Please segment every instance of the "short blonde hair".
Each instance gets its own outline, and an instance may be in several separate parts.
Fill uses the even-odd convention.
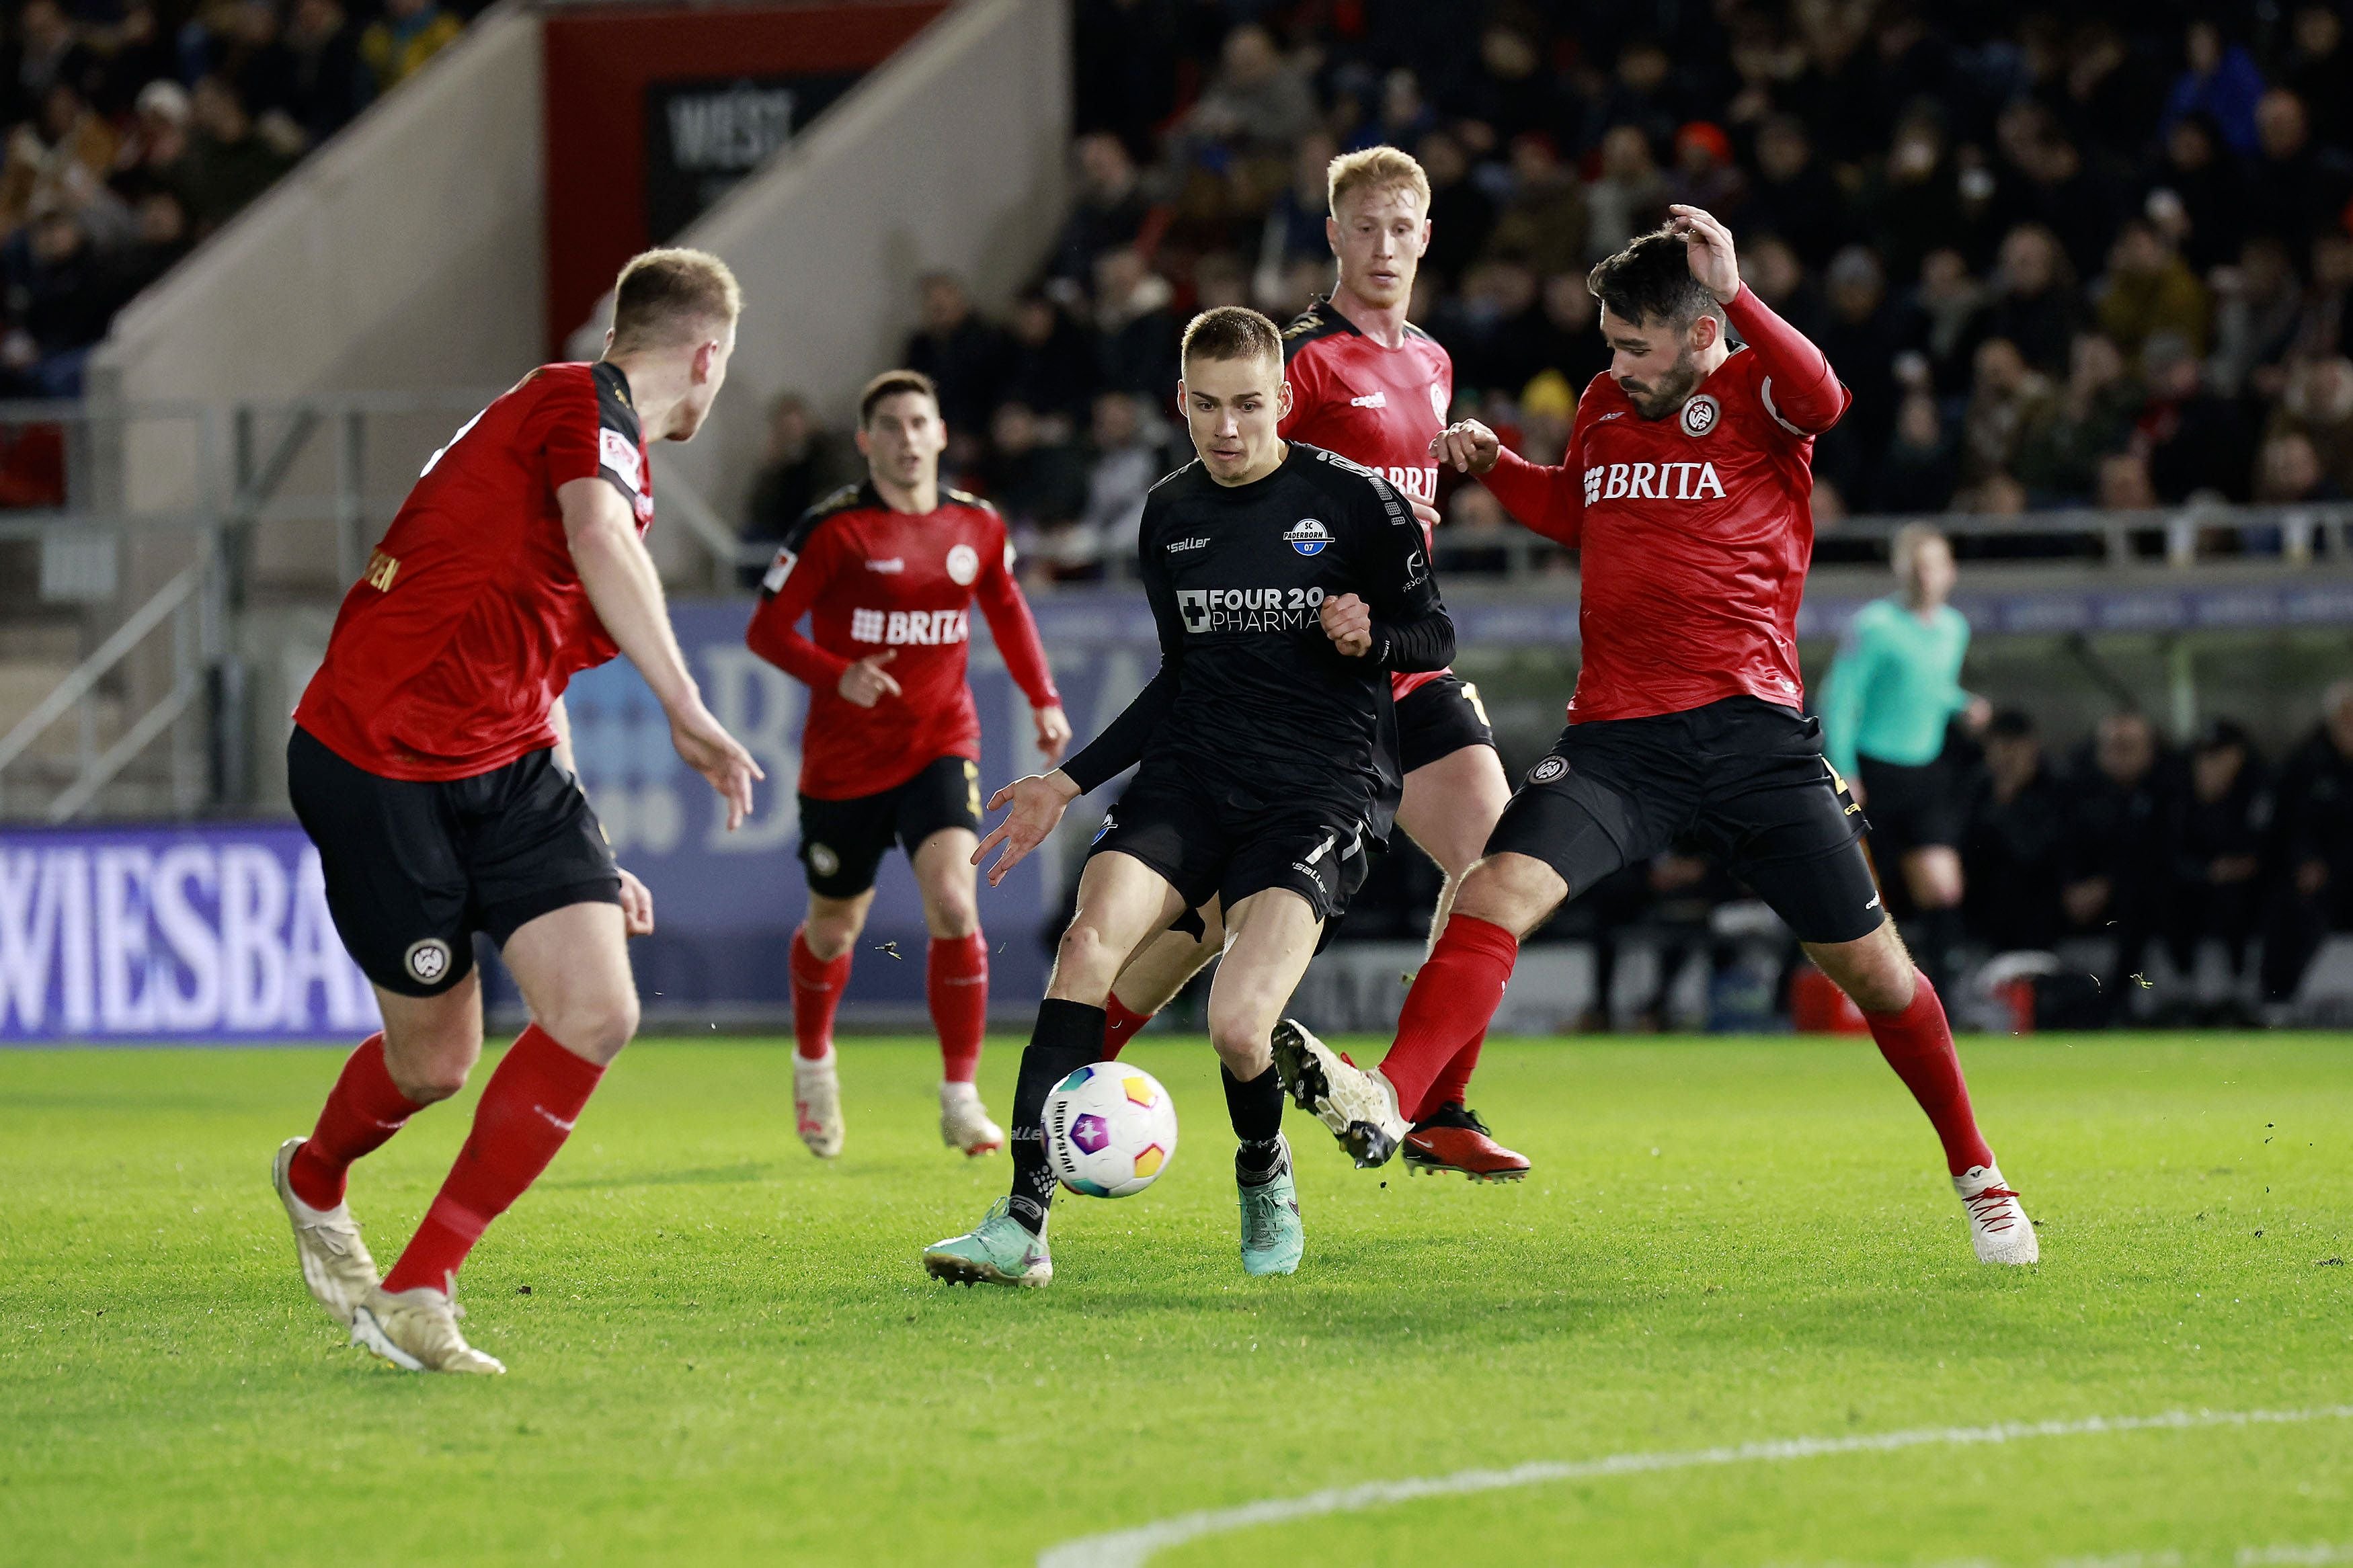
[[[616,353],[652,346],[672,346],[688,338],[699,339],[734,321],[741,310],[741,290],[733,272],[719,257],[701,250],[671,247],[649,250],[631,258],[620,271],[616,287],[613,328]]]
[[[1270,360],[1279,371],[1283,362],[1281,334],[1273,321],[1258,311],[1240,306],[1220,306],[1197,314],[1186,327],[1180,344],[1180,367],[1197,359],[1223,361]]]
[[[1410,189],[1419,198],[1425,216],[1431,203],[1431,188],[1426,172],[1415,158],[1399,149],[1387,145],[1378,145],[1339,155],[1329,163],[1327,174],[1327,195],[1330,212],[1336,217],[1343,198],[1358,190],[1383,191],[1397,187]]]

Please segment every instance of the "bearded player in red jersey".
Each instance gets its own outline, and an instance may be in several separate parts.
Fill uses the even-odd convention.
[[[1273,1039],[1287,1086],[1363,1166],[1386,1162],[1450,1062],[1483,1037],[1525,936],[1566,900],[1689,833],[1706,844],[1788,922],[1809,955],[1860,1006],[1883,1053],[1935,1126],[1980,1261],[2021,1266],[2038,1260],[2036,1234],[1978,1129],[1941,1001],[1887,921],[1860,839],[1864,821],[1821,752],[1820,722],[1804,714],[1794,631],[1812,542],[1810,504],[1811,440],[1842,416],[1850,398],[1819,350],[1741,285],[1732,236],[1706,213],[1677,205],[1669,225],[1595,268],[1590,282],[1614,359],[1579,404],[1563,465],[1539,468],[1518,458],[1476,421],[1449,427],[1432,450],[1485,482],[1525,525],[1581,552],[1583,664],[1563,736],[1527,776],[1460,890],[1451,920],[1409,991],[1393,1047],[1377,1071],[1364,1073],[1287,1020]],[[1746,346],[1729,350],[1727,322]]]
[[[322,856],[328,902],[340,936],[374,985],[385,1027],[352,1053],[309,1138],[288,1139],[272,1167],[310,1291],[371,1352],[406,1369],[497,1374],[503,1365],[468,1345],[456,1326],[455,1276],[476,1241],[549,1164],[639,1017],[625,938],[653,930],[650,895],[616,863],[574,773],[562,695],[572,675],[626,653],[661,702],[678,753],[719,792],[731,831],[749,814],[757,765],[706,709],[672,633],[657,573],[640,538],[653,515],[646,443],[691,438],[724,382],[741,298],[725,264],[703,252],[670,249],[638,256],[620,273],[604,359],[543,366],[468,423],[432,458],[343,605],[321,667],[300,700],[288,754],[290,800]],[[389,1140],[417,1111],[461,1089],[482,1047],[483,1018],[471,937],[479,931],[498,944],[533,1018],[487,1081],[466,1143],[413,1238],[382,1283],[343,1199],[349,1165]]]
[[[834,1014],[851,971],[853,947],[872,905],[877,866],[895,839],[908,856],[921,891],[928,933],[926,994],[943,1055],[940,1131],[944,1142],[972,1157],[997,1150],[1005,1141],[974,1089],[987,1021],[988,952],[977,917],[973,855],[982,824],[977,718],[966,678],[969,608],[977,601],[1009,672],[1032,703],[1037,745],[1050,765],[1059,762],[1071,734],[1031,615],[1011,574],[1013,553],[1002,519],[985,501],[939,487],[938,464],[947,438],[934,384],[920,373],[898,369],[875,377],[861,393],[858,439],[871,479],[813,507],[783,541],[746,635],[749,647],[810,687],[799,788],[800,856],[807,871],[810,905],[789,952],[796,1035],[795,1092],[797,1132],[818,1156],[838,1155],[845,1135],[832,1037]],[[812,637],[796,629],[810,615]]]
[[[1292,404],[1278,434],[1324,447],[1375,471],[1411,500],[1426,533],[1436,521],[1434,439],[1444,427],[1452,395],[1452,366],[1446,350],[1406,319],[1419,261],[1430,239],[1429,181],[1419,163],[1398,148],[1377,146],[1336,157],[1329,168],[1327,237],[1337,262],[1337,281],[1330,299],[1314,301],[1282,334]],[[1477,858],[1511,794],[1476,688],[1446,670],[1391,676],[1403,790],[1395,822],[1440,867],[1444,878],[1430,931],[1442,931],[1461,879]],[[1524,1178],[1529,1161],[1495,1142],[1464,1100],[1479,1052],[1476,1044],[1446,1063],[1403,1147],[1409,1166],[1424,1171],[1459,1171],[1478,1181]],[[1106,1055],[1112,1055],[1218,952],[1223,934],[1212,921],[1203,938],[1171,931],[1138,955],[1121,974],[1107,1008]]]

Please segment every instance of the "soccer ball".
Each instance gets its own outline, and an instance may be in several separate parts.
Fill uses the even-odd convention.
[[[1043,1120],[1049,1162],[1061,1183],[1074,1192],[1095,1197],[1125,1197],[1144,1191],[1166,1168],[1176,1147],[1177,1127],[1173,1103],[1166,1089],[1143,1069],[1113,1061],[1082,1067],[1060,1082],[1047,1096]]]

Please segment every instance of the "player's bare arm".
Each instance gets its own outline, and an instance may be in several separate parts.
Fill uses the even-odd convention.
[[[1047,774],[1031,774],[998,789],[987,805],[992,812],[1010,803],[1011,810],[978,844],[971,858],[973,865],[980,866],[991,849],[1001,844],[1005,851],[987,873],[991,888],[1000,884],[1004,877],[1055,829],[1070,802],[1082,793],[1076,782],[1059,769]]]
[[[752,756],[705,708],[670,623],[658,574],[638,533],[627,501],[601,477],[570,480],[557,490],[571,553],[584,587],[604,626],[648,682],[670,721],[673,743],[682,760],[706,779],[727,804],[727,829],[736,829],[753,809],[752,784],[765,776]]]

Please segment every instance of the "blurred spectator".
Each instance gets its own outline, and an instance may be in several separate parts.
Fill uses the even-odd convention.
[[[1315,121],[1315,104],[1305,79],[1282,55],[1271,35],[1263,26],[1246,23],[1226,35],[1218,77],[1184,119],[1183,133],[1199,153],[1213,145],[1248,153],[1282,155]]]
[[[2255,107],[2263,89],[2263,78],[2251,55],[2241,46],[2226,39],[2219,24],[2202,17],[2188,24],[2185,39],[2186,68],[2171,87],[2163,113],[2164,129],[2185,115],[2201,112],[2212,118],[2228,146],[2241,154],[2252,153],[2256,147]]]
[[[2131,436],[2144,396],[2116,344],[2101,333],[2084,332],[2074,339],[2068,378],[2054,409],[2026,430],[2015,459],[2016,475],[2033,497],[2047,504],[2088,500],[2094,495],[2102,458],[2122,448]]]
[[[1148,142],[1151,128],[1164,121],[1176,106],[1176,80],[1181,63],[1178,7],[1174,0],[1107,0],[1074,7],[1072,25],[1074,117],[1082,131],[1108,130],[1132,149],[1142,149]],[[1084,279],[1084,269],[1070,276]]]
[[[1032,289],[1016,300],[1011,315],[1004,374],[997,388],[997,400],[1025,403],[1054,427],[1056,439],[1068,439],[1094,395],[1098,370],[1095,349],[1087,329],[1069,318],[1043,289]]]
[[[138,94],[134,124],[119,151],[114,184],[125,196],[133,199],[155,189],[183,192],[194,112],[188,94],[174,81],[161,80],[148,83]]]
[[[1829,474],[1850,496],[1869,491],[1897,408],[1896,362],[1906,347],[1905,324],[1888,300],[1884,276],[1876,255],[1865,247],[1850,247],[1839,252],[1828,270],[1827,308],[1814,339],[1853,395],[1853,405],[1838,425],[1817,441],[1816,471]]]
[[[2329,477],[2310,438],[2300,432],[2287,431],[2268,437],[2259,449],[2251,499],[2262,504],[2313,503],[2343,500],[2347,496]]]
[[[1750,183],[1737,221],[1752,232],[1778,234],[1789,241],[1808,266],[1823,266],[1849,236],[1849,217],[1845,198],[1833,176],[1817,162],[1802,121],[1791,115],[1778,114],[1766,121],[1757,132],[1755,154],[1757,176]],[[1908,275],[1909,268],[1898,268],[1898,276]]]
[[[1600,175],[1588,187],[1588,227],[1585,260],[1593,265],[1623,248],[1636,235],[1657,227],[1663,221],[1671,193],[1653,159],[1651,142],[1643,132],[1634,125],[1616,124],[1600,140]]]
[[[1577,268],[1584,252],[1587,218],[1583,188],[1559,160],[1549,137],[1531,132],[1515,138],[1511,150],[1511,194],[1504,203],[1491,232],[1490,245],[1494,254],[1522,261],[1544,274]]]
[[[1595,376],[1606,372],[1611,353],[1599,325],[1599,302],[1592,294],[1583,269],[1552,273],[1542,281],[1539,317],[1528,326],[1530,359],[1537,365],[1558,372],[1571,392],[1572,399],[1581,396]]]
[[[1007,365],[1007,346],[1003,333],[977,315],[961,280],[949,272],[932,272],[920,280],[920,325],[908,340],[901,356],[902,363],[930,377],[938,388],[939,405],[955,452],[958,438],[976,439],[984,431]]]
[[[2153,216],[2161,208],[2158,196],[2169,195],[2185,230],[2177,241],[2190,264],[2203,272],[2237,257],[2245,234],[2245,193],[2243,178],[2224,148],[2219,129],[2211,117],[2200,112],[2183,116],[2166,132],[2161,161],[2154,174],[2145,205]]]
[[[2206,288],[2153,224],[2145,218],[2133,218],[2123,224],[2109,252],[2107,272],[2096,287],[2096,319],[2102,331],[2129,356],[2137,355],[2142,343],[2155,331],[2171,332],[2189,344],[2193,353],[2204,354],[2208,343],[2209,303]]]
[[[2146,457],[2137,451],[2128,450],[2105,456],[2099,460],[2094,501],[2100,508],[2115,510],[2144,510],[2156,508],[2159,504]]]
[[[1444,521],[1433,539],[1434,563],[1441,575],[1503,575],[1509,570],[1510,548],[1515,531],[1500,501],[1482,485],[1458,485],[1449,500]]]
[[[1095,276],[1096,319],[1102,387],[1142,395],[1154,406],[1173,405],[1177,374],[1177,344],[1182,326],[1172,310],[1174,289],[1134,248],[1124,247],[1105,252],[1096,260]]]
[[[766,446],[748,496],[743,537],[748,543],[779,542],[807,510],[842,485],[855,482],[861,471],[849,443],[819,426],[803,395],[790,391],[777,395],[770,403]],[[756,583],[762,568],[746,569],[752,582]]]
[[[2204,491],[2239,501],[2246,499],[2257,437],[2244,405],[2205,385],[2200,363],[2184,342],[2168,333],[2158,333],[2143,344],[2143,372],[2149,397],[2139,420],[2139,437],[2148,449],[2148,475],[2158,497],[2175,503]]]
[[[1990,293],[1969,329],[1978,342],[1989,338],[2007,339],[2034,370],[2055,374],[2063,367],[2075,332],[2086,319],[2072,266],[2050,229],[2035,223],[2015,226],[2003,239]]]
[[[2291,21],[2291,48],[2276,74],[2279,84],[2295,93],[2306,108],[2314,137],[2326,143],[2342,146],[2353,132],[2353,116],[2346,103],[2345,84],[2353,78],[2353,49],[2348,48],[2344,16],[2336,5],[2308,0],[2296,7]]]
[[[2303,100],[2286,89],[2275,89],[2264,94],[2256,111],[2260,150],[2248,169],[2248,215],[2253,230],[2275,235],[2293,247],[2300,249],[2326,226],[2339,225],[2352,183],[2343,153],[2317,146],[2311,141],[2309,119]]]
[[[2304,306],[2288,251],[2277,237],[2258,234],[2243,245],[2237,266],[2216,268],[2212,278],[2218,302],[2216,347],[2209,371],[2213,386],[2225,396],[2233,396],[2249,388],[2276,393],[2282,379],[2274,371],[2295,338]]]
[[[1094,259],[1106,249],[1135,244],[1152,212],[1131,154],[1118,137],[1105,132],[1081,136],[1074,148],[1078,176],[1074,204],[1055,242],[1050,275],[1083,286],[1091,279]]]
[[[1053,581],[1096,580],[1103,575],[1103,541],[1079,525],[1088,500],[1088,476],[1084,462],[1071,447],[1047,443],[1034,413],[1025,405],[1008,402],[997,408],[989,426],[991,453],[986,468],[987,495],[1002,514],[1021,553],[1030,557],[1030,569]]]
[[[2284,395],[2266,432],[2270,439],[2292,432],[2309,441],[2325,473],[2338,493],[2353,495],[2353,361],[2340,356],[2298,363],[2290,369]]]
[[[2261,873],[2271,826],[2272,799],[2267,774],[2245,729],[2229,720],[2216,720],[2203,731],[2189,754],[2189,788],[2179,797],[2165,841],[2173,875],[2165,935],[2177,971],[2191,973],[2201,942],[2219,942],[2233,978],[2242,973],[2261,910]]]
[[[361,56],[371,73],[378,94],[388,91],[424,67],[430,58],[456,38],[465,24],[429,0],[384,0],[383,15],[364,30],[358,44]]]
[[[284,39],[290,55],[290,90],[284,108],[313,145],[323,142],[356,116],[372,96],[372,76],[361,58],[359,37],[339,0],[295,0]]]
[[[2063,932],[2061,884],[2069,829],[2070,792],[2047,769],[2032,718],[2011,708],[1993,714],[1984,736],[1984,774],[1969,810],[1961,853],[1967,889],[1963,912],[1972,939],[1996,950],[2049,949]]]
[[[2292,1000],[2313,957],[2328,932],[2353,931],[2353,680],[2337,680],[2322,698],[2321,721],[2291,755],[2282,770],[2277,797],[2280,886],[2265,931],[2263,977],[2265,998],[2275,1004]]]
[[[1668,181],[1671,199],[1678,204],[1694,206],[1719,216],[1734,213],[1743,198],[1746,181],[1734,161],[1730,140],[1720,127],[1706,121],[1694,121],[1682,126],[1673,136],[1674,163]]]
[[[2168,886],[2165,837],[2172,818],[2171,789],[2154,726],[2137,711],[2111,714],[2099,724],[2088,767],[2078,767],[2072,795],[2071,832],[2058,857],[2063,879],[2062,907],[2069,926],[2079,934],[2113,940],[2109,966],[2101,976],[2112,1010],[2120,1013],[2127,1001],[2126,977],[2140,972],[2145,949],[2158,929]]]
[[[2318,235],[2310,248],[2311,274],[2303,301],[2295,315],[2291,352],[2304,358],[2320,358],[2353,352],[2353,343],[2347,337],[2348,307],[2353,307],[2353,236],[2337,229]]]
[[[1419,272],[1444,286],[1461,287],[1472,264],[1484,250],[1498,217],[1493,199],[1469,179],[1469,163],[1460,142],[1450,133],[1436,132],[1422,137],[1415,149],[1431,184],[1431,238]]]
[[[1951,394],[1965,390],[1972,374],[1970,330],[1984,302],[1984,291],[1969,273],[1966,260],[1956,249],[1939,248],[1922,258],[1918,279],[1905,301],[1908,339],[1926,357],[1933,385],[1938,392]]]
[[[1086,497],[1079,521],[1081,532],[1095,540],[1097,552],[1113,575],[1134,578],[1140,521],[1146,494],[1169,468],[1142,402],[1126,393],[1105,393],[1094,398],[1089,445]]]
[[[1251,293],[1261,296],[1280,292],[1282,274],[1293,263],[1303,258],[1320,262],[1331,253],[1324,226],[1328,214],[1328,170],[1338,146],[1330,133],[1316,130],[1303,138],[1293,154],[1292,180],[1270,205],[1259,243]]]
[[[1936,399],[1924,391],[1907,392],[1900,404],[1887,451],[1877,468],[1876,485],[1868,497],[1868,509],[1896,515],[1944,511],[1952,501],[1959,475],[1956,441],[1945,431]]]
[[[22,123],[37,116],[51,87],[61,83],[79,89],[87,84],[96,62],[77,37],[76,29],[57,0],[26,0],[18,12],[16,42],[9,70],[0,90],[5,92],[5,114],[9,124]]]
[[[1962,460],[1963,478],[1974,481],[2010,472],[2031,427],[2050,416],[2057,402],[2048,379],[2029,365],[2015,342],[1999,335],[1983,342],[1977,352],[1975,381],[1964,421]]]
[[[1942,117],[1931,109],[1909,113],[1896,129],[1885,156],[1875,168],[1860,198],[1858,208],[1866,216],[1873,241],[1899,276],[1910,274],[1931,250],[1965,247],[1968,238],[1957,195],[1960,177],[1947,153]]]
[[[206,77],[197,83],[191,97],[193,134],[181,182],[188,215],[199,239],[224,225],[292,165],[295,158],[259,134],[234,87],[218,77]]]

